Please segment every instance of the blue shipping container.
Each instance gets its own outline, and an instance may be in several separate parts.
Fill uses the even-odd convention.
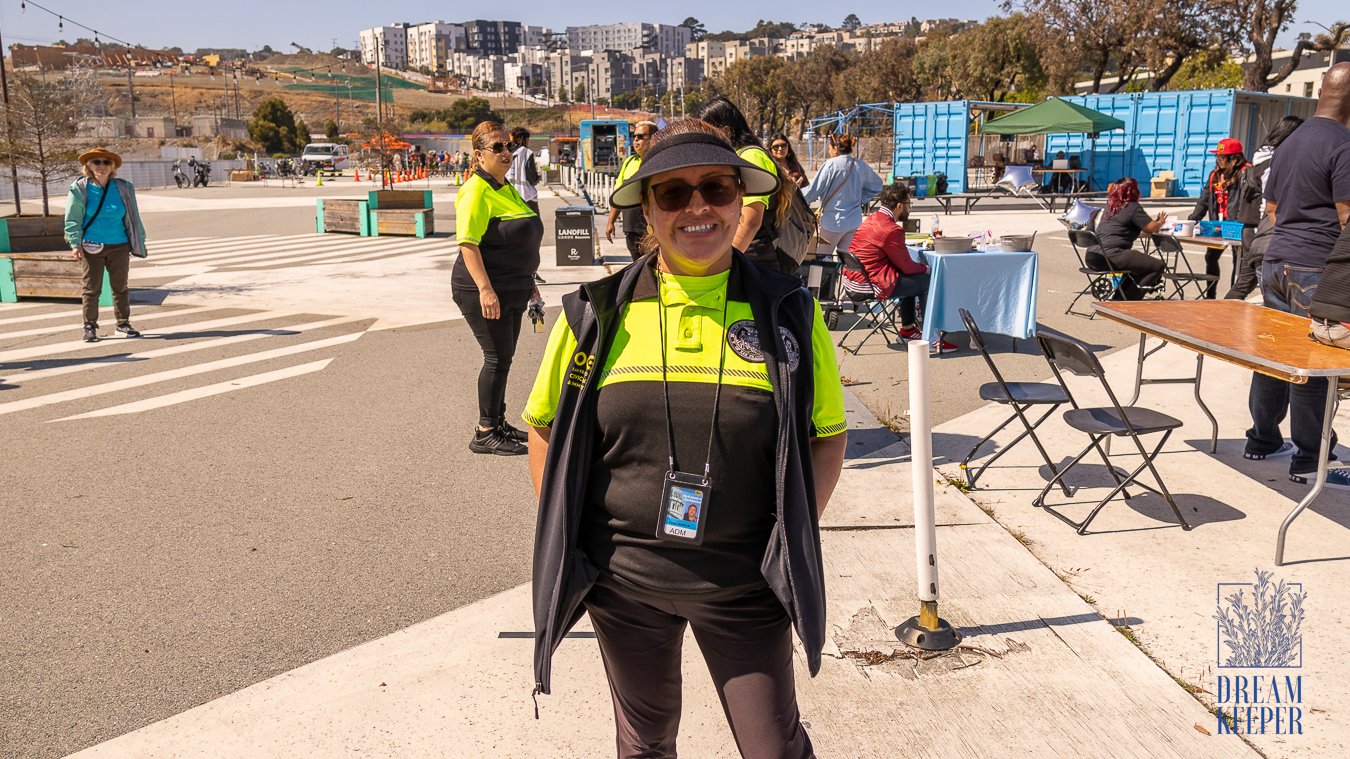
[[[1150,180],[1164,170],[1175,173],[1172,195],[1198,197],[1215,163],[1211,151],[1221,138],[1234,137],[1242,141],[1249,159],[1267,130],[1286,115],[1310,116],[1315,100],[1228,90],[1205,91],[1160,92],[1070,96],[1064,99],[1124,120],[1125,129],[1102,133],[1095,143],[1085,134],[1052,134],[1046,136],[1045,153],[1049,157],[1062,150],[1067,155],[1079,155],[1083,167],[1092,166],[1091,184],[1095,190],[1104,190],[1110,182],[1127,175],[1136,179],[1147,197]]]
[[[969,101],[896,104],[895,109],[893,175],[897,177],[943,173],[948,179],[948,192],[965,192],[967,156],[967,137],[969,129]]]

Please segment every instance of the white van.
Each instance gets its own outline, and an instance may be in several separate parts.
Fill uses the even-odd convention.
[[[319,170],[335,173],[342,172],[348,169],[350,164],[349,149],[347,145],[323,142],[307,144],[304,148],[301,157],[301,161],[307,175]]]

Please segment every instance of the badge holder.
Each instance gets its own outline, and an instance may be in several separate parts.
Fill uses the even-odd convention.
[[[666,476],[662,497],[663,508],[655,536],[664,540],[677,540],[699,545],[703,542],[705,519],[711,493],[711,484],[709,479],[685,472],[669,471]]]

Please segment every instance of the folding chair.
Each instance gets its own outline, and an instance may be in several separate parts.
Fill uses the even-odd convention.
[[[1196,273],[1192,268],[1180,242],[1174,236],[1154,233],[1151,237],[1154,247],[1167,265],[1163,278],[1173,286],[1172,292],[1164,297],[1165,301],[1173,298],[1186,299],[1185,288],[1190,285],[1195,285],[1199,298],[1203,298],[1208,284],[1217,282],[1219,276],[1215,275]],[[1185,265],[1186,272],[1178,272],[1178,266]]]
[[[899,302],[895,299],[880,299],[875,294],[876,290],[864,266],[852,253],[842,250],[838,250],[844,272],[855,272],[861,275],[867,287],[866,293],[851,289],[844,283],[844,292],[853,304],[855,314],[859,316],[839,340],[838,347],[856,356],[868,339],[878,332],[894,335],[894,342],[899,342],[901,337],[895,322],[898,315]],[[853,331],[866,321],[871,321],[872,327],[855,348],[851,350],[845,346],[845,342]]]
[[[979,441],[962,460],[961,467],[971,488],[991,464],[1024,439],[1029,437],[1052,472],[1057,474],[1058,470],[1035,433],[1035,429],[1069,399],[1062,386],[1045,383],[1007,382],[993,360],[978,326],[967,309],[959,308],[959,313],[969,335],[971,347],[982,355],[996,382],[981,385],[978,392],[981,400],[1007,405],[1014,413]],[[1014,420],[1020,420],[1025,430],[972,472],[968,464],[979,449]],[[1050,406],[1033,424],[1025,414],[1032,406]],[[1066,496],[1072,496],[1074,491],[1061,481],[1060,485]]]
[[[1160,412],[1136,406],[1122,407],[1107,382],[1103,368],[1088,345],[1068,336],[1038,332],[1037,340],[1059,384],[1064,390],[1073,409],[1063,413],[1065,424],[1089,435],[1090,443],[1047,483],[1033,503],[1074,527],[1079,534],[1085,534],[1088,526],[1105,505],[1119,493],[1130,499],[1126,486],[1133,484],[1162,496],[1173,511],[1183,529],[1191,529],[1155,467],[1154,460],[1174,430],[1182,426],[1180,420]],[[1044,505],[1051,488],[1060,483],[1065,475],[1094,449],[1100,454],[1116,485],[1091,511],[1080,524]],[[1079,406],[1069,390],[1063,376],[1064,371],[1080,376],[1093,376],[1099,380],[1111,402],[1110,406],[1083,408]],[[1113,436],[1131,438],[1143,462],[1129,474],[1115,467],[1100,444]],[[1146,449],[1139,435],[1163,432],[1161,439],[1151,452]],[[1147,468],[1158,485],[1157,490],[1136,479]]]
[[[1070,229],[1068,233],[1069,239],[1080,265],[1079,270],[1087,279],[1087,285],[1079,291],[1064,313],[1085,316],[1090,319],[1095,318],[1095,311],[1079,312],[1074,310],[1077,301],[1086,295],[1092,295],[1094,300],[1103,301],[1114,300],[1120,290],[1127,272],[1119,271],[1094,269],[1088,266],[1085,253],[1090,248],[1100,246],[1100,241],[1094,232],[1084,229]]]

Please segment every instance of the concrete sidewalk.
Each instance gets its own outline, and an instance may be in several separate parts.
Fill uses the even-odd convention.
[[[1215,734],[1213,716],[956,488],[939,486],[937,504],[944,617],[964,630],[963,649],[923,662],[900,650],[891,629],[915,612],[908,450],[850,395],[850,453],[839,489],[825,519],[824,546],[831,630],[821,673],[812,680],[798,666],[801,709],[821,756],[1009,756],[1225,757],[1258,756],[1237,736]],[[554,694],[540,699],[538,720],[531,699],[531,619],[528,586],[522,586],[290,672],[79,753],[78,757],[249,757],[390,756],[587,757],[613,754],[613,731],[609,695],[596,646],[583,621],[555,657]],[[686,756],[734,756],[734,745],[692,638],[688,639],[681,749]]]
[[[1349,586],[1344,580],[1350,553],[1350,495],[1328,489],[1290,528],[1283,567],[1273,564],[1279,525],[1309,488],[1288,481],[1289,458],[1255,461],[1243,460],[1250,372],[1217,360],[1205,359],[1201,395],[1219,421],[1218,453],[1210,454],[1211,425],[1197,405],[1190,385],[1145,385],[1138,405],[1159,410],[1183,420],[1157,459],[1162,477],[1194,530],[1183,532],[1163,499],[1135,487],[1130,501],[1116,499],[1104,508],[1085,536],[1031,503],[1051,475],[1029,440],[1016,446],[985,473],[970,496],[1031,548],[1032,552],[1105,616],[1126,619],[1131,634],[1176,678],[1186,683],[1204,703],[1231,711],[1238,696],[1235,678],[1299,678],[1302,734],[1276,733],[1272,724],[1249,740],[1268,757],[1344,757],[1350,740],[1350,665]],[[1277,669],[1228,668],[1215,614],[1222,600],[1241,587],[1251,605],[1256,571],[1273,572],[1272,582],[1300,583],[1307,595],[1300,667]],[[940,471],[960,479],[959,462],[974,443],[1009,415],[1004,408],[990,405],[938,426],[933,444]],[[1099,457],[1092,456],[1068,475],[1069,484],[1083,486],[1072,498],[1051,490],[1046,502],[1079,522],[1113,485]],[[1057,413],[1038,432],[1054,463],[1061,466],[1087,444],[1087,436],[1064,425]],[[1144,377],[1193,377],[1197,354],[1171,345],[1146,360]],[[1138,346],[1100,357],[1122,404],[1132,393]],[[1110,404],[1096,379],[1070,377],[1070,386],[1081,405]],[[1131,471],[1141,461],[1130,442],[1117,440],[1111,451],[1115,466]],[[1001,447],[1021,429],[1016,423],[994,440]],[[1257,706],[1274,709],[1269,689],[1263,686]],[[1350,415],[1343,406],[1336,420],[1342,433],[1350,426]],[[974,465],[998,450],[988,444]],[[1146,473],[1142,481],[1156,486]]]

